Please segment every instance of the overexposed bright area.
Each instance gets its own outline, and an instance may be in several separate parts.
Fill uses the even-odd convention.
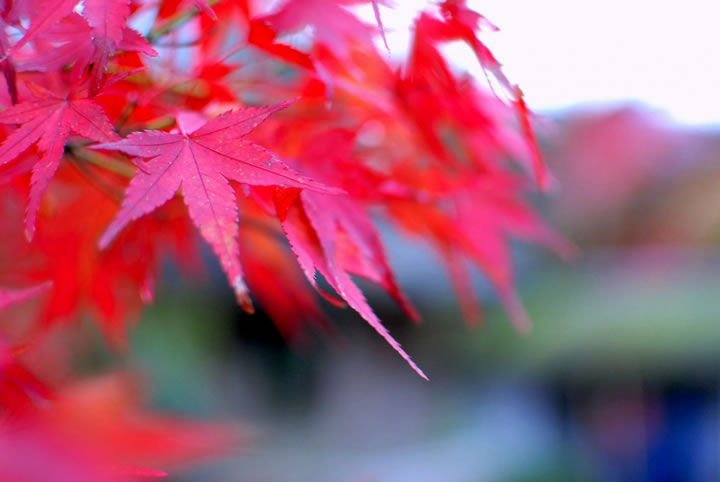
[[[500,32],[484,34],[482,38],[492,49],[512,81],[520,84],[532,109],[542,113],[589,104],[639,102],[664,111],[672,118],[683,123],[699,125],[720,123],[720,96],[717,92],[720,81],[720,33],[718,26],[720,3],[708,0],[665,1],[639,0],[607,0],[602,2],[569,0],[469,0],[469,5],[483,14],[500,28]],[[395,23],[411,18],[421,2],[396,0],[394,12],[386,12],[384,19],[392,31]],[[451,47],[456,62],[471,70],[477,67],[468,50],[458,45]],[[391,44],[392,51],[401,46]]]

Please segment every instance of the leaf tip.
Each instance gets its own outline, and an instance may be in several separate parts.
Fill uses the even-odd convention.
[[[400,351],[399,353],[416,373],[422,378],[426,381],[430,381],[426,374],[423,371],[410,357],[408,354],[403,351]]]
[[[112,150],[112,144],[114,144],[114,142],[109,142],[105,143],[100,143],[87,146],[86,147],[86,148],[94,150]]]
[[[508,315],[513,326],[518,333],[522,335],[530,335],[533,330],[533,325],[530,317],[522,303],[515,292],[511,290],[509,290],[500,294],[500,299],[508,313]]]
[[[291,99],[286,100],[275,105],[276,108],[275,111],[282,110],[287,108],[299,101],[303,98],[299,95]]]
[[[32,223],[29,223],[27,221],[24,230],[24,234],[25,238],[28,243],[32,242],[33,238],[34,238],[35,228],[34,219]]]
[[[101,251],[106,249],[109,245],[114,237],[114,234],[107,230],[101,236],[98,241],[97,245],[99,250]]]
[[[236,299],[238,303],[245,312],[249,314],[254,314],[255,310],[251,299],[249,295],[249,291],[247,286],[241,276],[236,276],[233,281],[232,287],[235,293]]]

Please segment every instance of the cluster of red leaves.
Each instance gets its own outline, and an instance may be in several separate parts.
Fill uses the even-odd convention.
[[[398,226],[432,241],[447,262],[471,319],[477,310],[461,260],[469,257],[489,276],[519,328],[528,324],[513,291],[507,235],[518,235],[562,247],[562,243],[539,223],[521,197],[532,183],[507,160],[528,160],[540,187],[548,183],[520,91],[505,78],[497,61],[477,36],[493,25],[459,1],[446,1],[416,18],[408,60],[396,66],[373,43],[373,34],[382,33],[378,3],[372,2],[378,25],[365,24],[346,7],[369,2],[344,0],[289,1],[269,13],[246,1],[222,1],[212,9],[204,2],[162,2],[150,31],[144,38],[126,23],[156,6],[127,0],[5,3],[2,64],[7,90],[0,122],[7,126],[0,150],[4,178],[17,193],[31,170],[25,225],[29,251],[47,259],[28,270],[30,280],[54,280],[53,293],[41,321],[45,324],[73,316],[85,302],[98,311],[109,338],[120,341],[131,310],[123,295],[150,301],[158,254],[169,243],[188,249],[187,229],[173,207],[180,191],[190,219],[215,252],[242,307],[252,312],[239,244],[240,220],[276,218],[311,285],[319,271],[341,299],[353,308],[409,360],[376,317],[349,275],[365,277],[383,286],[414,319],[418,317],[395,280],[368,209],[379,208]],[[456,73],[440,53],[442,43],[459,40],[469,44],[497,90],[489,92],[469,77]],[[310,29],[312,41],[305,50],[281,41],[283,36]],[[277,241],[258,239],[248,251],[261,252]],[[135,290],[109,289],[125,278]],[[235,188],[240,186],[245,200],[240,213]],[[267,267],[247,258],[244,263],[263,270]],[[115,203],[121,190],[126,189],[119,209]],[[182,37],[197,36],[184,47]],[[285,277],[279,264],[275,278]],[[111,152],[127,153],[129,161]],[[125,189],[123,175],[132,177]],[[286,286],[290,293],[303,287]]]
[[[175,417],[147,412],[141,408],[138,385],[133,377],[122,373],[68,383],[59,390],[51,390],[28,369],[22,359],[30,346],[10,346],[0,337],[0,480],[11,482],[51,481],[56,480],[126,482],[142,477],[160,477],[166,474],[155,467],[169,467],[193,458],[219,454],[238,447],[243,440],[239,428],[188,421]],[[26,289],[0,291],[0,308],[26,300],[51,287],[45,284]]]
[[[215,253],[242,308],[252,313],[254,296],[289,337],[298,334],[297,319],[321,313],[302,276],[331,303],[353,307],[421,376],[425,376],[383,326],[351,276],[366,278],[384,288],[413,320],[420,318],[395,279],[371,211],[410,234],[430,242],[447,265],[469,321],[480,315],[464,262],[471,261],[489,277],[517,328],[527,328],[529,322],[514,292],[509,236],[517,236],[566,250],[564,242],[541,224],[523,198],[526,191],[548,183],[522,93],[504,77],[498,62],[477,35],[495,27],[460,0],[447,0],[431,5],[415,19],[408,58],[398,63],[373,42],[384,37],[379,0],[289,0],[281,3],[244,0],[6,0],[0,2],[0,62],[4,84],[0,91],[0,175],[5,234],[0,250],[2,278],[26,286],[49,282],[31,332],[35,334],[92,312],[110,341],[122,345],[127,325],[153,297],[154,283],[162,260],[167,255],[192,266],[197,252],[193,225]],[[442,45],[455,40],[468,44],[485,70],[491,89],[456,71],[441,54]],[[372,8],[376,22],[366,24],[350,10],[364,4]],[[335,293],[324,292],[315,281],[319,272]],[[30,378],[14,369],[4,371],[29,382]],[[16,213],[26,204],[24,227]],[[0,386],[18,384],[3,374]]]

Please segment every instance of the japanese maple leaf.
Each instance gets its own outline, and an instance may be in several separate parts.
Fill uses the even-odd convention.
[[[6,70],[16,64],[19,70],[53,70],[72,63],[78,78],[88,64],[92,64],[90,91],[91,97],[99,91],[108,59],[119,49],[141,52],[153,56],[157,54],[142,36],[125,24],[130,12],[130,0],[83,0],[82,15],[74,12],[74,7],[78,4],[78,0],[63,0],[58,2],[35,2],[28,12],[31,18],[30,25],[25,34],[18,42],[11,46],[5,46],[6,54],[3,64],[4,74],[8,76]],[[21,48],[32,41],[35,49],[31,52],[24,52]],[[12,91],[14,84],[9,81],[8,86]]]
[[[400,288],[390,267],[379,234],[366,210],[360,203],[345,195],[332,196],[316,193],[307,192],[300,195],[302,203],[314,229],[322,228],[324,230],[315,232],[321,240],[326,256],[335,256],[339,268],[349,273],[364,277],[378,283],[391,295],[410,318],[419,321],[419,315]]]
[[[95,48],[91,87],[91,93],[95,93],[99,89],[104,71],[109,58],[114,52],[123,38],[126,20],[130,13],[130,0],[83,0],[84,6],[83,15],[87,20],[92,30],[92,37]]]
[[[128,223],[154,210],[173,197],[181,186],[184,200],[192,220],[218,257],[240,304],[248,311],[253,311],[238,256],[238,213],[234,191],[228,180],[251,185],[270,185],[304,189],[308,188],[328,193],[341,192],[301,175],[284,164],[273,154],[260,146],[242,138],[273,113],[290,104],[286,103],[258,108],[248,108],[228,112],[207,122],[198,128],[198,121],[190,115],[182,114],[178,117],[179,133],[152,131],[134,133],[124,140],[93,146],[99,149],[117,150],[132,155],[151,159],[141,165],[127,190],[120,212],[100,239],[100,247],[104,249]]]
[[[35,51],[18,53],[13,58],[18,71],[38,70],[45,71],[60,70],[69,65],[74,65],[74,71],[81,74],[87,65],[97,58],[98,42],[93,40],[94,31],[83,16],[76,13],[72,13],[35,38]],[[152,56],[159,55],[138,32],[128,27],[124,27],[116,44],[116,48],[121,50],[138,52]],[[93,71],[99,72],[100,68]]]
[[[297,31],[307,26],[313,27],[315,40],[330,50],[336,56],[341,59],[346,59],[349,54],[348,42],[353,40],[367,43],[371,45],[373,28],[359,20],[359,18],[344,7],[359,3],[367,3],[369,0],[289,0],[279,10],[271,14],[256,19],[268,23],[277,33],[285,33]],[[377,0],[372,1],[378,23],[380,23],[380,18]]]
[[[90,27],[85,19],[77,13],[71,13],[35,38],[35,50],[25,54],[21,52],[14,55],[14,60],[18,70],[36,70],[43,71],[60,70],[65,66],[76,62],[85,66],[89,63],[93,53],[92,35]]]
[[[126,20],[130,13],[130,0],[82,0],[83,6],[82,14],[87,20],[93,31],[93,37],[102,53],[109,55],[113,53],[116,45],[122,38]],[[17,50],[33,39],[39,34],[49,29],[64,17],[70,15],[80,0],[41,0],[35,1],[30,13],[32,15],[29,27],[23,36],[14,47]]]
[[[300,199],[307,212],[319,217],[313,226],[327,226],[331,228],[324,232],[317,231],[318,237],[331,246],[326,252],[327,256],[335,255],[340,269],[376,282],[390,294],[411,319],[419,321],[419,315],[400,288],[391,269],[378,232],[363,202],[383,200],[384,196],[399,194],[388,190],[388,179],[381,174],[366,167],[362,158],[358,158],[354,151],[357,141],[357,132],[347,129],[332,129],[308,138],[298,154],[298,165],[315,178],[342,187],[349,194],[332,196],[313,192],[302,192]]]
[[[34,86],[35,98],[13,106],[0,113],[0,124],[20,124],[19,128],[10,134],[0,146],[0,166],[7,164],[15,159],[37,141],[37,148],[42,154],[32,169],[31,187],[25,222],[25,232],[28,239],[32,239],[35,229],[35,222],[42,196],[58,167],[64,151],[66,141],[72,133],[96,141],[111,141],[118,138],[101,107],[88,97],[86,88],[71,90],[63,97],[38,86]]]
[[[79,2],[78,0],[32,0],[27,2],[27,14],[31,17],[30,24],[22,38],[13,46],[12,50],[17,51],[33,39],[39,34],[50,28],[64,17],[70,14]]]
[[[315,270],[321,273],[333,289],[379,333],[406,361],[422,378],[428,379],[423,372],[390,334],[375,314],[360,290],[350,277],[348,271],[360,271],[359,274],[368,275],[363,269],[353,270],[344,269],[348,253],[343,253],[338,238],[339,230],[343,227],[349,231],[349,235],[359,241],[359,249],[368,250],[368,255],[378,254],[373,244],[373,231],[362,233],[355,230],[367,227],[362,216],[353,220],[354,213],[350,212],[345,215],[327,214],[326,209],[331,202],[323,197],[310,195],[307,191],[301,193],[302,209],[296,204],[290,207],[288,214],[283,224],[283,229],[303,271],[312,284],[317,287],[315,280]],[[343,218],[352,220],[341,225],[337,222]],[[349,208],[341,205],[340,209]]]

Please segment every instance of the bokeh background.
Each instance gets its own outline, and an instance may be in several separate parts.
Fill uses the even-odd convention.
[[[523,87],[530,107],[536,109],[545,156],[556,180],[551,194],[537,196],[537,206],[549,223],[579,246],[579,255],[568,263],[534,247],[516,245],[518,288],[535,325],[528,335],[516,334],[480,275],[475,280],[486,306],[484,325],[469,329],[463,322],[446,276],[429,250],[385,226],[383,233],[391,260],[402,284],[423,315],[423,324],[412,325],[382,292],[369,284],[362,285],[378,315],[432,380],[423,382],[356,314],[324,305],[337,330],[330,335],[310,332],[302,343],[288,344],[263,313],[251,317],[240,312],[211,255],[207,255],[210,272],[200,281],[183,281],[169,265],[158,300],[133,331],[128,363],[145,375],[154,405],[181,413],[242,423],[251,441],[240,454],[202,464],[172,478],[177,481],[338,482],[609,481],[720,481],[720,145],[719,46],[714,2],[590,2],[475,1],[475,7],[503,29],[486,38],[512,80]],[[412,2],[398,2],[394,12],[383,10],[394,55],[403,52],[402,24],[411,20]],[[449,46],[458,68],[472,68],[473,58],[460,47]]]

